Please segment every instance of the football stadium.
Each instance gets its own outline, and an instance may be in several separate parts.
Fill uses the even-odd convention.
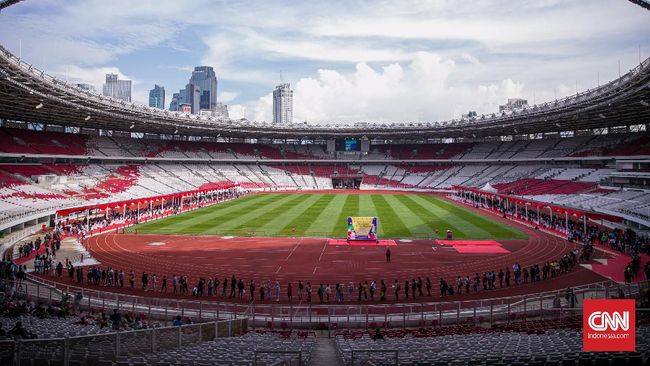
[[[558,28],[575,13],[575,35],[602,47],[631,42],[635,61],[601,80],[587,87],[537,85],[530,104],[510,78],[497,111],[482,98],[501,97],[500,85],[484,86],[484,69],[543,80],[566,77],[605,56],[567,43],[562,29],[549,29],[540,42],[554,51],[529,50],[540,35],[527,32],[510,36],[523,39],[515,51],[488,38],[501,33],[477,32],[476,39],[496,49],[488,52],[459,36],[466,23],[444,41],[420,28],[411,38],[408,23],[384,23],[398,33],[387,35],[364,17],[362,28],[347,29],[347,9],[282,4],[201,4],[227,12],[217,37],[202,40],[221,46],[215,66],[184,67],[176,57],[199,57],[186,33],[182,42],[161,41],[168,30],[182,23],[194,28],[218,21],[200,13],[191,21],[181,20],[185,10],[169,3],[156,10],[149,6],[74,2],[63,4],[0,0],[0,65],[0,364],[17,366],[310,365],[433,365],[650,366],[650,58],[642,57],[650,33],[650,4],[646,1],[598,1],[599,10],[582,2],[530,4],[529,27],[557,16]],[[416,23],[434,12],[438,21],[476,12],[459,5],[418,4],[411,7],[371,2],[346,6],[394,11]],[[318,71],[318,79],[280,72],[280,85],[254,103],[242,99],[268,80],[249,66],[256,61],[277,68]],[[322,11],[306,33],[321,33],[337,42],[306,41],[293,34],[284,43],[289,20],[259,17],[276,10],[285,17]],[[183,88],[165,103],[165,89],[156,83],[145,106],[138,88],[172,69],[182,75]],[[465,76],[439,83],[445,92],[419,105],[415,96],[426,92],[442,71],[423,67],[426,62],[469,71]],[[448,63],[421,54],[427,38],[441,50],[452,45],[463,54]],[[366,49],[355,37],[374,42],[397,38],[405,54]],[[591,23],[589,12],[629,15],[620,27]],[[428,109],[471,106],[481,112],[457,112],[452,119],[430,117]],[[580,60],[572,72],[556,67],[560,52]],[[388,109],[417,111],[417,121],[395,120]],[[335,100],[342,113],[307,113]],[[354,76],[329,69],[358,60]],[[374,97],[360,103],[353,99],[366,91]],[[410,97],[386,107],[384,98]],[[378,61],[396,61],[376,74]],[[503,4],[474,4],[485,12]],[[602,45],[591,38],[600,25]],[[489,58],[506,57],[491,70]],[[250,11],[238,26],[231,19]],[[262,27],[270,34],[250,36]],[[118,66],[134,76],[128,81]],[[95,91],[97,73],[102,87]]]

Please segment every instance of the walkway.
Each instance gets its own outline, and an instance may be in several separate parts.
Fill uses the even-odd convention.
[[[342,365],[335,343],[334,338],[318,337],[317,338],[311,355],[310,366],[327,366]]]

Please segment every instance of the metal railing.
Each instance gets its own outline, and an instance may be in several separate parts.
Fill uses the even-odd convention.
[[[650,291],[650,281],[630,284],[619,284],[611,280],[572,288],[573,301],[567,297],[566,289],[540,293],[498,298],[438,302],[366,304],[354,302],[327,304],[276,304],[254,302],[246,303],[236,303],[220,302],[216,297],[193,300],[144,297],[107,292],[71,286],[33,277],[36,283],[24,281],[17,289],[17,294],[31,300],[49,303],[62,300],[62,294],[68,294],[71,302],[77,292],[83,295],[79,306],[109,311],[116,310],[144,314],[150,319],[162,319],[166,321],[178,315],[200,321],[210,321],[249,318],[249,326],[254,329],[260,327],[280,330],[303,329],[318,329],[328,331],[339,329],[386,327],[438,326],[458,324],[491,324],[529,318],[554,318],[567,316],[572,308],[580,307],[584,299],[609,298],[613,296],[637,297]]]
[[[161,350],[166,350],[213,340],[217,338],[237,336],[244,334],[247,330],[247,319],[232,320],[155,328],[61,338],[32,339],[0,341],[0,365],[21,365],[25,359],[33,360],[35,364],[45,364],[53,362],[67,366],[71,360],[88,364],[95,364],[100,360],[114,361],[121,357],[130,357],[141,356]]]

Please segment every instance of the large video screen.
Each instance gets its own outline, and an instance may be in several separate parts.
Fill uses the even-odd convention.
[[[359,151],[360,149],[360,143],[358,139],[346,139],[345,138],[342,151]]]

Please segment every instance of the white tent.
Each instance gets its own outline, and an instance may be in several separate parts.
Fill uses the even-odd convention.
[[[497,189],[495,188],[488,182],[482,189],[481,187],[481,191],[493,193],[497,193]]]

